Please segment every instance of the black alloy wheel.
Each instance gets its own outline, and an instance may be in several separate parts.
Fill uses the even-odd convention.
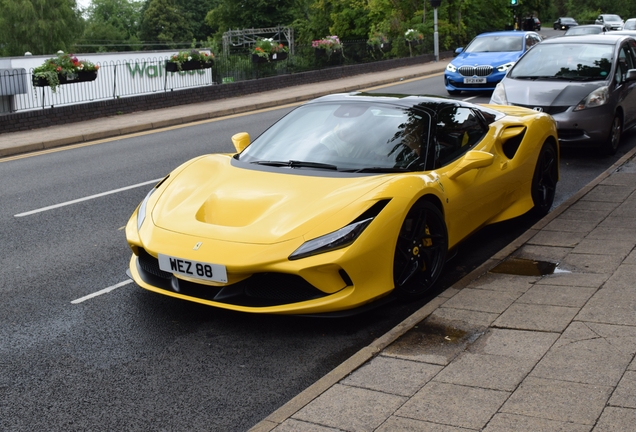
[[[534,214],[541,217],[546,215],[550,210],[554,201],[558,179],[558,158],[555,146],[549,142],[545,142],[539,154],[533,177],[531,188],[531,192],[534,205],[533,210]]]
[[[622,120],[620,115],[616,113],[613,120],[609,135],[605,143],[603,143],[600,149],[602,154],[609,156],[616,154],[618,149],[622,134]]]
[[[396,293],[401,297],[408,300],[420,298],[432,287],[442,272],[448,249],[448,239],[446,225],[441,211],[432,203],[424,200],[416,203],[409,211],[400,230],[395,250],[393,275]]]

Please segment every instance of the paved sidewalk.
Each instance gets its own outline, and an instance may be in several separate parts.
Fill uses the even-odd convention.
[[[634,431],[636,422],[636,231],[636,148],[607,171],[544,218],[514,242],[379,339],[363,349],[258,424],[251,430],[309,432],[334,431],[485,431],[489,432],[518,431]],[[351,91],[441,72],[448,62],[444,61],[304,86],[298,86],[239,98],[131,114],[75,124],[0,135],[0,157],[154,129],[306,100],[328,93]],[[534,262],[558,264],[553,274],[521,276],[519,269],[540,269]]]
[[[636,218],[636,148],[574,196],[562,204],[515,241],[379,339],[363,349],[251,429],[255,432],[394,431],[457,432],[461,431],[518,432],[539,431],[595,432],[636,430]],[[554,272],[545,274],[540,263],[558,263]]]

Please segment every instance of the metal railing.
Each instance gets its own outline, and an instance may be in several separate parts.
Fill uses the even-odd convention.
[[[175,91],[188,88],[207,86],[320,69],[330,67],[371,62],[386,59],[404,57],[427,53],[426,44],[410,48],[402,39],[400,44],[392,49],[390,44],[381,49],[369,47],[365,41],[356,41],[343,43],[343,50],[327,55],[305,45],[295,45],[293,55],[288,55],[284,60],[276,61],[272,60],[261,63],[255,62],[247,48],[233,48],[228,56],[216,56],[213,68],[176,72],[166,72],[166,58],[156,57],[142,60],[99,63],[97,78],[92,81],[75,80],[54,89],[34,80],[33,71],[24,69],[0,70],[0,114],[39,109],[163,92]]]

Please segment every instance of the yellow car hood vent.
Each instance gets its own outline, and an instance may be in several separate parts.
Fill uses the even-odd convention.
[[[152,211],[153,222],[160,228],[185,234],[211,239],[258,244],[272,244],[296,238],[324,223],[326,232],[337,230],[354,219],[375,202],[357,199],[388,181],[389,176],[329,177],[334,172],[326,172],[326,176],[307,175],[308,171],[300,171],[295,175],[285,170],[278,172],[248,169],[232,166],[230,157],[223,155],[210,155],[193,163],[167,183]],[[347,211],[339,214],[347,206]]]

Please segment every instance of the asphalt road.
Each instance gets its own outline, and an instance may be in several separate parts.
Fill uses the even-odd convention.
[[[255,136],[284,114],[288,109],[267,111],[88,146],[0,163],[1,202],[0,213],[0,294],[3,300],[0,309],[0,431],[62,430],[67,431],[163,431],[171,430],[244,431],[422,306],[427,299],[411,304],[393,303],[355,317],[334,320],[250,315],[222,311],[153,294],[128,283],[125,273],[130,253],[124,240],[123,225],[153,183],[179,164],[202,153],[233,151],[228,137],[241,130]],[[534,221],[522,218],[482,230],[466,242],[448,266],[435,294],[449,286],[528,228]],[[599,158],[594,154],[577,152],[562,157],[562,181],[558,189],[557,202],[562,202],[621,157]],[[439,76],[372,91],[444,94]],[[636,145],[636,135],[627,134],[620,153]],[[488,101],[483,94],[472,101]]]

